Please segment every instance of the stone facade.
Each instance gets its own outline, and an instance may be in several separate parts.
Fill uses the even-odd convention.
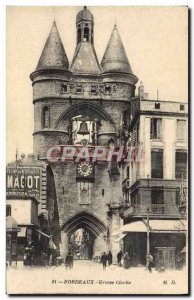
[[[32,81],[33,89],[34,117],[34,153],[42,160],[46,160],[48,149],[54,145],[66,145],[74,143],[71,130],[72,119],[81,115],[87,117],[92,123],[97,121],[96,138],[91,142],[91,146],[100,145],[107,145],[112,137],[115,143],[122,144],[121,134],[127,129],[126,125],[130,115],[130,98],[135,95],[135,85],[138,79],[133,73],[127,57],[116,25],[114,27],[101,64],[98,61],[93,42],[94,26],[93,17],[90,11],[85,7],[77,16],[76,22],[77,34],[77,43],[71,67],[68,60],[57,29],[56,23],[54,22],[37,67],[30,77]],[[93,253],[111,250],[115,261],[116,255],[119,250],[119,243],[113,243],[110,238],[112,233],[119,229],[121,222],[119,211],[122,201],[122,182],[120,172],[116,175],[111,175],[110,163],[104,162],[94,164],[94,181],[79,181],[76,176],[77,172],[77,164],[72,162],[50,164],[50,178],[46,183],[53,186],[47,195],[47,206],[52,232],[57,232],[53,238],[60,250],[61,255],[65,255],[68,250],[68,240],[71,234],[78,228],[84,228],[91,232],[95,238]],[[80,200],[81,187],[85,184],[87,188],[87,201]]]

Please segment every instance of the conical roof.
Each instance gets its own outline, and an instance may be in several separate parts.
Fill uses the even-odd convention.
[[[103,72],[119,72],[133,74],[132,70],[127,57],[121,38],[116,25],[115,24],[110,38],[103,57],[102,60],[101,65]]]
[[[95,50],[93,45],[89,42],[82,42],[77,45],[73,59],[71,67],[71,72],[78,74],[89,74],[91,75],[100,74],[101,72],[99,64]]]
[[[68,70],[69,64],[67,56],[58,31],[55,20],[54,22],[49,35],[46,42],[40,58],[37,66],[36,71],[46,69],[53,69],[51,68],[58,69],[63,69]]]

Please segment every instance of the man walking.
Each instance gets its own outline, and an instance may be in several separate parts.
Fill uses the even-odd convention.
[[[121,261],[123,254],[121,250],[120,250],[117,255],[117,261],[119,266],[121,266]]]
[[[106,266],[108,258],[105,252],[104,251],[101,257],[101,261],[103,265],[103,270],[106,270]]]
[[[107,256],[108,260],[108,265],[110,266],[112,263],[112,255],[111,251],[109,251]]]

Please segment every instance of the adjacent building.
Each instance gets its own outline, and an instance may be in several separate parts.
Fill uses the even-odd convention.
[[[128,249],[132,256],[134,265],[145,264],[147,249],[147,222],[149,222],[150,228],[150,252],[154,255],[156,263],[156,267],[161,267],[162,263],[168,268],[174,268],[177,254],[182,251],[186,244],[186,227],[185,220],[186,216],[187,184],[187,158],[188,128],[187,130],[188,105],[184,102],[179,102],[148,100],[145,94],[143,85],[139,86],[139,95],[131,100],[131,120],[129,129],[131,137],[129,143],[131,147],[137,149],[137,155],[132,158],[130,164],[126,166],[123,183],[124,205],[121,214],[125,224],[128,224],[125,229],[127,233],[124,241],[125,249]]]

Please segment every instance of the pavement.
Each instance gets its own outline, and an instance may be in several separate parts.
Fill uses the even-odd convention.
[[[66,270],[65,266],[39,267],[26,267],[19,264],[17,267],[13,266],[7,270],[7,290],[9,294],[17,293],[32,294],[65,294],[146,294],[154,293],[159,294],[170,293],[175,294],[179,293],[184,294],[187,290],[187,274],[186,270],[178,271],[167,271],[163,273],[160,273],[154,269],[152,273],[150,273],[143,267],[132,267],[128,269],[124,269],[116,265],[107,266],[106,270],[103,271],[102,264],[87,260],[75,260],[73,269],[69,270]]]

